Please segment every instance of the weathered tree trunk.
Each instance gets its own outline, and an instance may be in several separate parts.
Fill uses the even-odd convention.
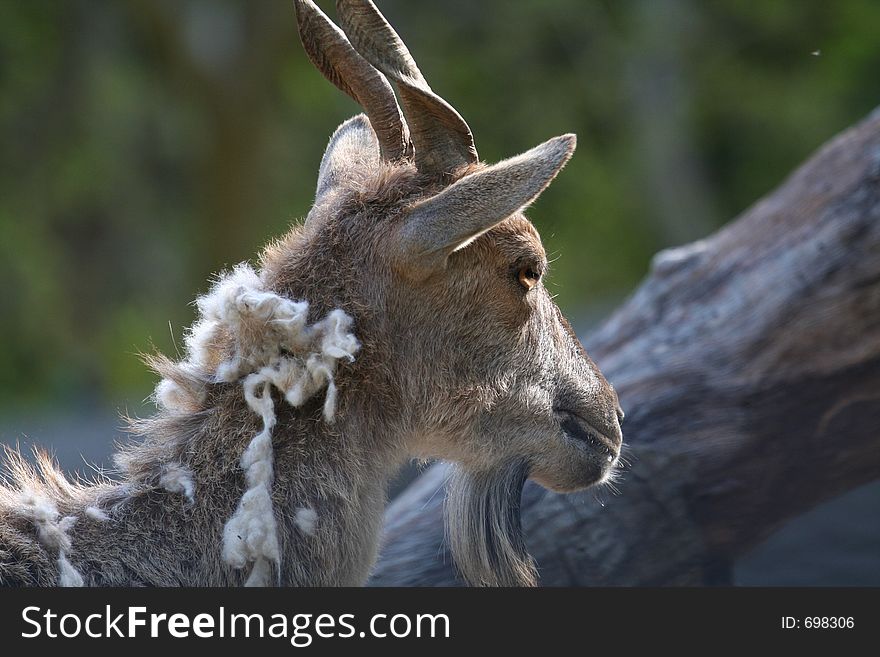
[[[625,304],[589,339],[586,348],[618,391],[627,416],[623,426],[630,462],[617,496],[596,494],[556,495],[529,483],[523,494],[523,524],[528,546],[539,564],[542,585],[670,585],[724,582],[730,563],[785,522],[820,502],[880,476],[880,108],[860,124],[832,140],[776,190],[712,237],[656,255],[649,277]],[[433,466],[388,509],[384,552],[371,582],[376,585],[451,585],[459,583],[443,540],[442,512],[444,465]]]

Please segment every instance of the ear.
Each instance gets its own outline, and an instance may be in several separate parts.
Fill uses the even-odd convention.
[[[576,135],[569,134],[554,138],[524,153],[464,177],[433,197],[421,202],[412,208],[400,230],[400,253],[407,263],[414,265],[420,270],[443,268],[450,253],[464,247],[502,221],[532,203],[549,184],[570,158],[576,147]]]
[[[346,121],[339,126],[332,136],[320,164],[316,194],[316,204],[326,194],[352,175],[354,171],[374,167],[380,161],[380,153],[378,141],[368,119],[363,113]]]

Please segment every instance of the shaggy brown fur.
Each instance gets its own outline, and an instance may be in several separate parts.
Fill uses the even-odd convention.
[[[617,396],[588,357],[540,281],[548,265],[538,233],[520,210],[543,190],[574,150],[573,138],[559,138],[499,165],[468,164],[440,178],[419,172],[411,161],[385,162],[368,119],[358,116],[342,125],[332,139],[322,162],[315,204],[304,223],[267,248],[261,258],[262,279],[270,290],[288,299],[309,301],[312,319],[340,308],[352,317],[361,348],[354,362],[340,364],[335,376],[339,399],[332,424],[322,416],[322,393],[295,409],[275,393],[273,500],[282,554],[277,580],[284,585],[356,585],[364,583],[376,558],[387,483],[407,458],[443,458],[460,464],[450,497],[450,539],[463,574],[474,584],[534,584],[535,572],[519,532],[518,497],[527,476],[557,491],[575,490],[607,479],[616,464],[621,442]],[[143,440],[124,447],[116,457],[118,479],[72,484],[42,455],[34,468],[14,453],[7,454],[7,482],[0,490],[0,583],[7,585],[56,585],[59,581],[59,556],[68,559],[87,585],[242,585],[248,573],[225,564],[221,556],[222,531],[246,488],[240,458],[262,422],[243,400],[241,381],[217,382],[207,373],[157,356],[150,363],[162,377],[193,393],[186,406],[132,424]],[[38,523],[22,512],[22,490],[49,501],[69,526],[65,554],[40,539]],[[162,481],[170,466],[192,474],[192,497]]]

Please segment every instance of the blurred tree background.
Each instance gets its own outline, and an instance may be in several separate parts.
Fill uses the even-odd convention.
[[[212,272],[253,257],[262,244],[309,210],[322,149],[336,125],[359,110],[311,67],[299,44],[288,0],[0,0],[0,402],[0,411],[135,406],[150,393],[154,380],[136,355],[153,347],[172,354],[193,314],[190,303]],[[482,158],[496,162],[564,131],[579,134],[579,150],[565,172],[530,212],[554,259],[551,286],[565,310],[584,331],[640,280],[656,250],[702,237],[776,186],[812,149],[880,104],[880,1],[770,0],[766,2],[674,0],[379,0],[378,4],[402,34],[432,85],[470,121]],[[332,1],[319,2],[332,17]]]

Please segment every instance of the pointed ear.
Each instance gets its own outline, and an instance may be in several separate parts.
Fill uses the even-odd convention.
[[[400,229],[400,256],[419,270],[442,268],[451,253],[466,246],[500,222],[532,203],[549,184],[573,154],[576,144],[576,135],[569,134],[554,138],[524,153],[461,178],[443,191],[413,207]]]
[[[316,194],[317,203],[324,195],[338,186],[340,182],[350,177],[354,171],[375,166],[380,160],[380,152],[377,138],[366,116],[361,114],[346,121],[339,126],[332,136],[320,164]]]

